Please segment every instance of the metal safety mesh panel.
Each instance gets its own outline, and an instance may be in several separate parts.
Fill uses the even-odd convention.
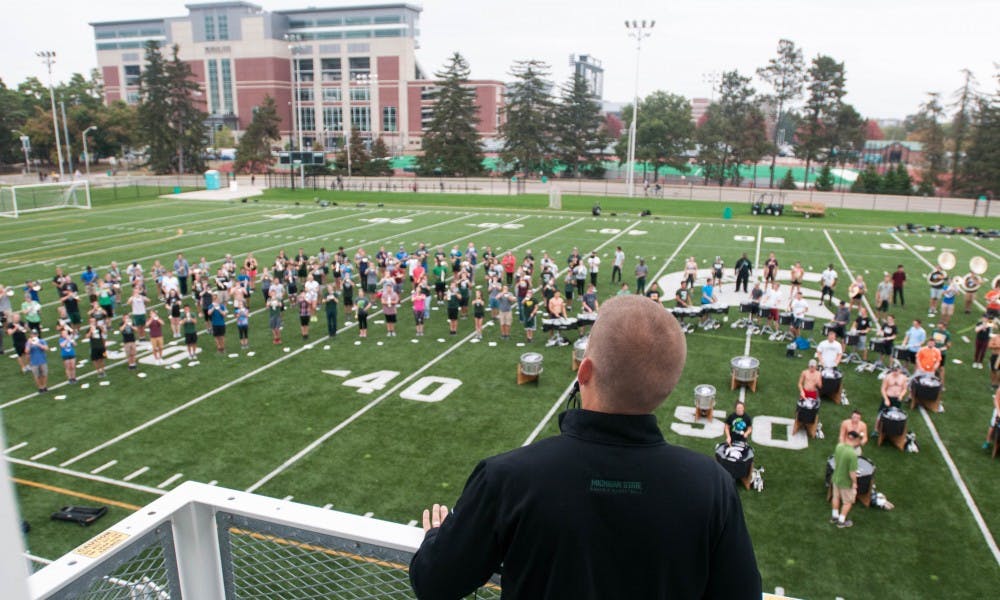
[[[217,513],[224,576],[228,598],[241,600],[254,598],[281,599],[413,599],[408,576],[410,553],[225,513]],[[491,584],[477,591],[476,598],[500,598],[499,586]]]
[[[180,598],[171,527],[168,522],[117,553],[103,568],[77,580],[67,588],[63,589],[54,597],[87,600],[164,600]]]

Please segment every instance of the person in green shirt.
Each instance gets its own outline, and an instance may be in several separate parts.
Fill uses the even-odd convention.
[[[370,302],[363,289],[358,289],[358,297],[355,303],[355,308],[357,315],[357,319],[360,338],[367,338],[367,326],[368,310],[370,306]]]
[[[28,327],[37,333],[41,332],[41,304],[33,299],[29,293],[25,293],[25,300],[21,305],[21,312],[24,316],[25,321]]]
[[[436,297],[439,302],[443,302],[445,298],[445,293],[447,288],[446,281],[449,271],[448,267],[439,259],[432,271],[435,281],[435,289]]]
[[[856,431],[850,431],[846,437],[846,443],[839,443],[836,447],[834,454],[834,470],[831,478],[832,490],[832,511],[831,522],[836,524],[838,528],[845,528],[853,526],[853,522],[846,518],[857,497],[858,457],[856,450],[860,443],[862,438]]]
[[[182,330],[185,340],[188,356],[192,360],[196,358],[197,352],[197,316],[191,312],[190,306],[185,305],[182,320]]]
[[[462,298],[457,285],[452,284],[447,295],[447,315],[449,323],[449,331],[450,335],[457,335],[458,321]]]

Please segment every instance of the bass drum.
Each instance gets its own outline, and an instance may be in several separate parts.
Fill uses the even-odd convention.
[[[736,480],[741,480],[750,475],[755,454],[753,448],[744,442],[735,442],[731,445],[721,442],[715,448],[715,454],[717,462]]]
[[[796,414],[796,420],[801,424],[810,425],[817,421],[820,404],[818,400],[810,398],[800,398],[797,403]]]
[[[887,437],[897,437],[903,435],[906,431],[906,426],[908,417],[906,413],[898,408],[893,406],[887,409],[882,409],[879,414],[880,423],[883,435]]]
[[[832,397],[840,391],[843,375],[839,370],[831,368],[824,368],[821,373],[821,382],[820,395],[824,397]]]
[[[857,494],[859,499],[866,494],[870,494],[876,468],[873,462],[865,456],[858,456],[858,463]],[[835,464],[834,457],[830,456],[827,461],[825,479],[827,487],[830,487]]]

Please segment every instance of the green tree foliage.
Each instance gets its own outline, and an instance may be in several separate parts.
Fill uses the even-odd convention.
[[[699,147],[698,162],[703,166],[706,182],[712,178],[721,185],[728,179],[739,183],[739,164],[761,157],[761,149],[770,146],[766,141],[763,116],[754,96],[755,92],[750,85],[750,78],[742,76],[736,71],[729,71],[722,75],[719,91],[719,100],[709,106],[705,120],[695,133]]]
[[[9,89],[0,79],[0,163],[12,163],[24,161],[19,135],[13,130],[22,128],[29,114],[28,109],[17,90]]]
[[[221,148],[230,148],[235,146],[235,138],[232,130],[227,126],[224,125],[214,132],[214,146],[216,149]]]
[[[962,175],[962,161],[970,131],[973,114],[979,95],[976,89],[977,81],[970,70],[963,69],[964,80],[963,85],[954,94],[955,101],[953,105],[955,112],[952,119],[952,136],[953,140],[952,151],[950,188],[952,193],[956,192],[963,186]]]
[[[604,119],[600,105],[593,97],[587,85],[585,78],[578,74],[574,74],[573,78],[562,86],[560,102],[555,106],[555,145],[557,157],[566,168],[564,176],[581,176],[587,174],[593,175],[595,167],[600,165],[602,149],[609,143],[603,132]]]
[[[941,177],[947,168],[945,148],[945,137],[944,130],[941,124],[944,118],[944,110],[940,103],[940,96],[936,93],[929,93],[927,101],[921,106],[918,115],[917,139],[923,144],[923,167],[918,188],[918,193],[926,196],[935,195],[937,187],[941,185]]]
[[[786,190],[795,190],[796,188],[795,180],[791,169],[787,169],[784,176],[781,181],[779,185],[779,189]]]
[[[806,87],[808,91],[802,117],[802,122],[796,134],[798,144],[798,155],[806,159],[806,176],[807,180],[812,161],[826,158],[825,153],[835,145],[838,114],[842,108],[846,82],[844,65],[825,55],[819,55],[813,59],[809,69]]]
[[[861,172],[851,187],[850,192],[875,194],[880,193],[882,188],[882,179],[874,165],[869,165],[866,169]]]
[[[418,161],[417,172],[423,175],[463,176],[474,176],[483,174],[483,153],[477,127],[479,122],[473,89],[468,86],[470,69],[466,60],[457,51],[450,58],[444,69],[436,73],[437,85],[434,95],[434,107],[433,116],[422,141],[423,156]]]
[[[374,176],[387,176],[393,174],[393,170],[390,160],[390,152],[382,137],[377,137],[371,146],[371,158],[367,164],[366,170],[364,174]]]
[[[963,172],[963,191],[974,198],[983,195],[995,199],[1000,193],[1000,94],[991,96],[980,97],[972,124]]]
[[[778,124],[774,131],[773,143],[777,146],[782,129],[781,124],[790,104],[801,96],[804,79],[804,64],[802,50],[796,47],[793,41],[781,39],[778,44],[777,56],[769,60],[768,65],[757,70],[757,75],[771,87],[771,93],[765,98],[773,106],[775,113],[775,119]],[[774,186],[774,169],[776,161],[776,153],[772,153],[769,188]],[[786,135],[786,139],[791,138],[791,135]]]
[[[831,168],[829,164],[825,164],[822,168],[819,175],[815,181],[815,190],[824,192],[833,191],[834,187],[834,180]]]
[[[187,172],[200,172],[204,167],[202,156],[205,143],[205,114],[195,106],[194,97],[200,86],[193,80],[190,66],[178,57],[179,48],[174,46],[170,60],[164,58],[157,42],[152,41],[146,44],[145,56],[146,66],[140,78],[140,92],[141,100],[138,110],[139,128],[142,139],[148,146],[150,168],[158,173]]]
[[[336,161],[337,165],[336,171],[343,174],[354,175],[367,174],[368,172],[371,156],[365,146],[364,141],[357,129],[352,129],[348,143],[337,155]],[[349,145],[350,153],[349,158],[347,149]]]
[[[280,120],[274,99],[268,95],[264,99],[261,105],[256,108],[250,123],[240,139],[234,169],[238,172],[248,172],[253,173],[266,172],[273,164],[272,146],[280,140]]]
[[[636,157],[643,162],[653,162],[658,174],[662,166],[669,166],[685,172],[689,169],[687,153],[694,147],[695,124],[691,121],[691,107],[689,101],[682,96],[661,91],[655,91],[640,102],[638,128],[636,143]],[[620,157],[627,157],[628,137],[628,129],[626,129],[618,142],[616,149]],[[623,114],[626,124],[631,124],[633,107],[629,106],[624,109]]]
[[[553,104],[550,94],[552,84],[547,80],[549,65],[535,60],[515,62],[511,72],[515,80],[509,84],[504,123],[499,131],[505,142],[500,154],[503,161],[512,165],[514,172],[529,174],[551,171],[551,157],[553,145]]]

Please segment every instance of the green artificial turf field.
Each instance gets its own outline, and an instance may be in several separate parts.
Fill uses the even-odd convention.
[[[19,375],[14,360],[1,360],[0,409],[23,515],[33,525],[27,543],[32,554],[53,559],[187,479],[313,504],[408,524],[431,502],[453,503],[477,460],[557,432],[555,415],[572,377],[570,347],[545,347],[543,334],[529,346],[515,321],[513,340],[500,340],[497,327],[489,326],[481,343],[474,338],[471,319],[460,321],[458,336],[449,336],[443,306],[434,305],[426,337],[415,338],[410,310],[400,310],[399,337],[387,338],[380,314],[371,318],[369,339],[361,341],[350,318],[335,339],[326,339],[322,315],[308,340],[301,340],[293,311],[286,312],[284,344],[272,345],[264,313],[250,318],[251,355],[240,350],[232,327],[225,354],[218,355],[203,332],[198,364],[188,365],[181,343],[168,348],[167,365],[143,364],[134,372],[112,357],[106,381],[94,377],[90,364],[80,367],[80,383],[67,385],[56,353],[50,356],[51,392],[37,396],[29,375]],[[773,251],[784,269],[797,260],[816,275],[831,262],[840,274],[839,293],[845,292],[848,273],[864,275],[872,297],[881,273],[903,263],[909,275],[906,306],[892,308],[903,331],[914,317],[926,319],[928,262],[947,249],[958,258],[958,275],[977,254],[992,263],[987,280],[1000,271],[1000,242],[973,237],[889,232],[889,226],[905,222],[1000,227],[1000,219],[838,210],[824,220],[749,216],[745,206],[733,206],[735,219],[721,219],[723,204],[640,199],[601,200],[605,217],[589,216],[593,198],[563,197],[565,211],[545,211],[546,198],[271,190],[259,202],[231,203],[157,200],[153,190],[135,189],[128,194],[94,190],[92,211],[62,209],[0,222],[0,282],[16,288],[15,309],[25,279],[42,279],[43,323],[53,346],[56,296],[50,279],[57,265],[75,276],[89,263],[103,273],[109,261],[171,264],[178,251],[194,263],[203,256],[216,266],[228,252],[239,260],[249,251],[268,265],[279,250],[357,249],[458,245],[551,255],[562,268],[572,247],[603,256],[599,290],[603,298],[618,290],[608,282],[615,245],[626,249],[625,282],[633,284],[637,257],[646,258],[652,280],[664,280],[668,296],[687,256],[694,255],[703,269],[719,254],[727,261],[723,290],[732,291],[732,265],[743,251],[758,265]],[[908,413],[921,449],[916,455],[869,443],[864,452],[877,466],[876,485],[895,505],[894,511],[854,508],[854,528],[841,531],[830,525],[823,478],[839,422],[857,407],[873,428],[879,384],[876,374],[843,367],[849,406],[822,405],[825,439],[792,438],[788,429],[797,398],[796,382],[806,358],[786,359],[784,344],[730,326],[740,316],[735,302],[722,328],[689,334],[686,374],[657,415],[668,440],[709,454],[721,438],[703,424],[685,424],[696,384],[717,387],[719,409],[728,411],[740,392],[730,390],[729,360],[748,351],[761,362],[759,387],[745,397],[756,424],[757,466],[765,467],[763,492],[740,492],[767,591],[782,586],[788,595],[802,598],[921,597],[980,598],[994,591],[1000,569],[971,510],[975,506],[992,536],[1000,532],[999,463],[981,450],[991,403],[988,371],[971,369],[974,314],[957,312],[950,327],[954,344],[948,355],[944,414]],[[48,520],[49,513],[66,503],[105,504],[113,500],[111,514],[89,530]],[[530,350],[545,355],[544,371],[537,385],[515,385],[518,356]],[[948,464],[950,460],[969,495],[966,499]],[[651,218],[634,216],[644,207],[653,210]],[[320,207],[315,199],[336,201],[338,206]],[[261,311],[259,293],[249,308]]]

